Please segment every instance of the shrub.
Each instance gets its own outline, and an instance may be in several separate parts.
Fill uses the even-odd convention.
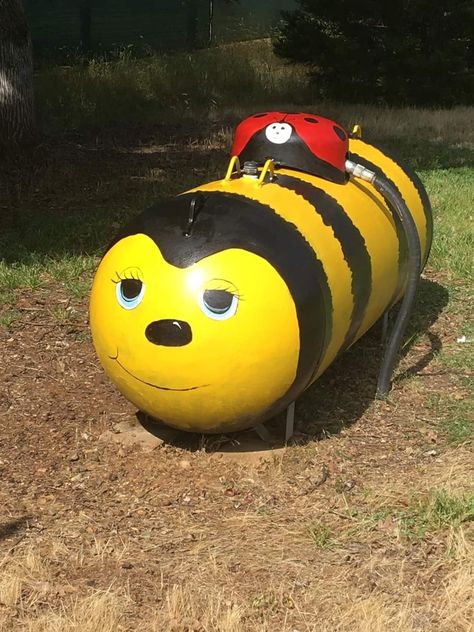
[[[291,61],[306,64],[320,96],[339,100],[408,105],[452,105],[472,102],[474,95],[474,8],[471,2],[464,0],[452,0],[448,3],[437,0],[360,0],[356,2],[349,0],[298,0],[299,9],[284,12],[279,34],[274,44],[275,53]]]

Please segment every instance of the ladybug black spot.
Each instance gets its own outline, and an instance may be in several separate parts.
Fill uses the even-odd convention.
[[[310,123],[318,123],[319,121],[317,119],[310,117],[305,117],[304,120]]]
[[[347,137],[345,131],[339,127],[335,126],[333,126],[333,128],[336,134],[341,140],[345,141]]]
[[[263,117],[267,115],[267,113],[260,113],[255,115],[254,114],[254,118],[259,118]]]

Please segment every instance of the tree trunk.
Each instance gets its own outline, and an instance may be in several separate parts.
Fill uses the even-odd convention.
[[[80,33],[81,51],[83,55],[89,55],[92,47],[92,42],[91,31],[92,21],[91,0],[81,0],[79,5],[80,27]]]
[[[22,0],[0,0],[0,147],[25,144],[33,140],[36,132],[34,106],[33,87],[33,68],[31,39]]]

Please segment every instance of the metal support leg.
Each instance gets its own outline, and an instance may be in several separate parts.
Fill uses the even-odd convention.
[[[383,318],[382,325],[381,344],[384,345],[386,340],[388,331],[389,317],[390,311],[388,310],[384,313]]]
[[[285,437],[285,443],[289,441],[289,439],[293,436],[294,432],[294,428],[295,406],[294,400],[287,408],[286,416]]]
[[[264,424],[258,424],[254,429],[257,434],[262,440],[268,443],[272,443],[272,437],[270,433]]]

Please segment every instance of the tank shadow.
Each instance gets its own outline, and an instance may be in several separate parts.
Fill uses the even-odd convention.
[[[327,370],[296,402],[295,434],[289,443],[303,444],[335,434],[357,422],[374,399],[378,374],[383,354],[381,339],[382,322],[378,321],[364,337],[330,366]],[[263,454],[284,447],[285,413],[281,414],[267,422],[265,426],[269,436],[263,439],[255,430],[218,435],[205,435],[174,430],[139,412],[136,417],[145,429],[161,439],[164,443],[190,451],[201,450],[211,453],[235,453],[258,452]],[[419,336],[425,334],[428,344],[422,355],[394,378],[394,383],[398,384],[424,370],[443,347],[440,338],[430,329],[448,302],[449,296],[447,289],[435,281],[421,279],[415,308],[405,339],[409,341],[405,345],[401,357],[406,356]]]
[[[284,446],[284,415],[280,415],[270,420],[265,424],[265,428],[268,432],[268,439],[263,439],[254,428],[246,431],[223,434],[205,434],[188,432],[172,428],[138,410],[136,416],[140,425],[147,431],[168,445],[193,452],[199,450],[203,450],[209,453],[220,453],[245,454],[251,452],[268,453]]]

